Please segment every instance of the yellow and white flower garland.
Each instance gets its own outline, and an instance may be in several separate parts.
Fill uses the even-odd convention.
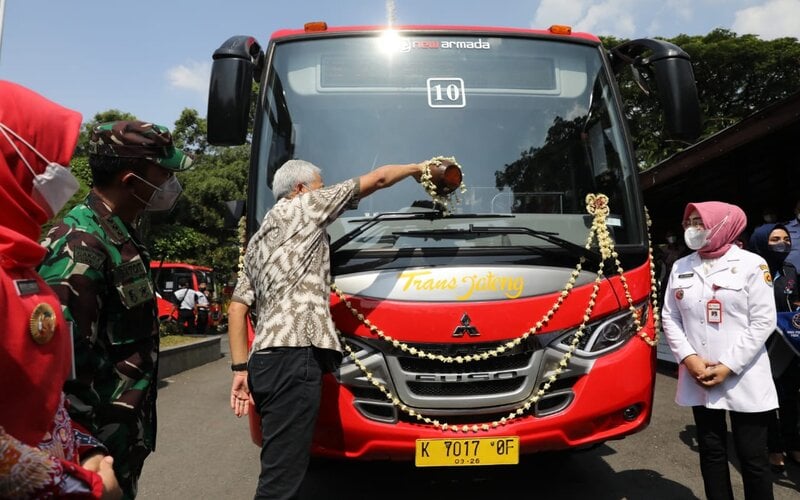
[[[435,203],[441,205],[443,214],[448,215],[451,204],[457,204],[461,201],[457,193],[459,190],[462,195],[467,189],[463,181],[463,170],[454,157],[448,157],[438,156],[426,161],[424,170],[420,178],[420,183]],[[432,180],[431,166],[440,166],[443,161],[448,161],[456,165],[462,172],[462,181],[460,187],[447,195],[440,195],[437,190],[436,186]]]
[[[608,206],[608,196],[601,194],[588,194],[585,201],[588,213],[594,216],[585,247],[589,250],[595,237],[602,257],[587,306],[577,331],[554,373],[547,380],[540,390],[523,402],[506,416],[489,423],[466,425],[453,425],[427,417],[406,406],[379,381],[357,357],[339,331],[340,339],[349,357],[364,374],[367,380],[383,393],[398,409],[420,421],[445,431],[460,432],[470,432],[489,431],[521,416],[542,398],[567,366],[584,333],[594,307],[602,279],[605,260],[613,257],[639,337],[651,347],[657,346],[660,324],[653,254],[649,235],[650,219],[646,211],[648,232],[651,284],[651,297],[654,319],[654,338],[648,337],[632,299],[624,273],[607,226]],[[520,336],[492,350],[478,354],[454,357],[431,353],[418,349],[387,335],[357,311],[334,282],[330,288],[354,316],[374,334],[402,351],[421,358],[448,363],[463,363],[496,357],[520,344],[524,340],[540,331],[551,319],[573,288],[586,259],[582,256],[555,303],[534,326]]]
[[[247,239],[246,232],[246,217],[242,216],[238,222],[237,233],[240,245],[239,248],[239,252],[237,272],[237,280],[241,280],[244,272],[244,268],[246,248]]]

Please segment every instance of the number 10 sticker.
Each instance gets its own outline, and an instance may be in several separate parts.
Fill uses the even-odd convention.
[[[427,80],[428,100],[429,107],[442,108],[458,108],[465,107],[465,96],[463,79],[459,78],[430,78]]]

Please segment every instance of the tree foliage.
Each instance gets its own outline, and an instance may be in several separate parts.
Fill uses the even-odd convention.
[[[183,188],[183,194],[174,210],[167,214],[152,214],[150,218],[150,230],[148,235],[154,249],[154,254],[170,261],[180,261],[209,266],[224,274],[234,273],[238,262],[238,244],[235,221],[231,220],[227,202],[245,199],[250,147],[214,148],[209,146],[206,137],[206,120],[199,117],[195,110],[185,109],[176,123],[173,136],[177,145],[192,153],[194,160],[191,169],[177,174]]]
[[[794,38],[782,38],[766,41],[754,35],[740,35],[724,29],[717,29],[703,36],[680,35],[666,40],[679,46],[691,57],[703,116],[701,140],[739,121],[762,108],[779,101],[800,90],[800,43]],[[662,132],[663,124],[657,101],[643,94],[628,71],[620,76],[619,85],[625,104],[625,113],[630,125],[640,168],[648,168],[686,147],[687,144],[667,141]],[[605,47],[611,48],[627,40],[608,37],[602,39]]]

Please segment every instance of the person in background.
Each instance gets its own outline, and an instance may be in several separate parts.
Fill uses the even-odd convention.
[[[178,320],[183,334],[196,334],[196,314],[198,293],[189,287],[189,280],[186,278],[180,278],[178,284],[180,288],[173,293],[173,304],[178,310]]]
[[[773,498],[772,478],[767,454],[767,430],[778,401],[765,344],[776,327],[777,316],[770,271],[764,258],[732,244],[747,224],[745,213],[735,205],[714,201],[687,204],[684,211],[685,243],[693,252],[675,262],[669,276],[662,318],[663,330],[668,344],[679,364],[676,404],[692,408],[696,428],[701,472],[707,499],[733,499],[727,445],[727,418],[730,418],[734,445],[740,463],[745,495],[747,500],[768,500]]]
[[[59,212],[79,187],[68,166],[79,135],[81,114],[63,107],[26,88],[0,79],[0,231],[0,384],[0,498],[118,498],[122,495],[113,470],[113,461],[102,444],[68,417],[62,386],[70,374],[72,363],[70,325],[66,322],[57,296],[35,271],[45,254],[45,249],[38,244],[42,224]]]
[[[63,386],[71,403],[70,415],[104,442],[114,458],[114,469],[126,498],[134,498],[145,459],[156,447],[156,402],[159,337],[155,288],[150,272],[150,257],[135,228],[142,213],[171,210],[182,191],[174,172],[188,168],[192,160],[173,145],[171,134],[165,127],[147,122],[123,120],[96,125],[92,130],[89,142],[89,161],[93,187],[84,201],[72,208],[62,221],[51,229],[42,243],[48,253],[38,271],[57,293],[68,321],[74,324],[75,377]]]
[[[749,250],[748,244],[749,236],[746,229],[735,238],[733,243],[741,249]]]
[[[762,224],[774,224],[778,222],[777,213],[774,207],[770,206],[766,206],[761,210],[762,218]]]
[[[425,164],[385,165],[361,176],[325,187],[319,167],[302,160],[289,160],[275,172],[272,188],[276,201],[249,242],[245,256],[243,279],[238,280],[229,312],[229,331],[233,372],[232,399],[235,414],[240,415],[251,397],[260,415],[262,427],[261,469],[255,498],[297,498],[309,462],[312,437],[319,409],[322,374],[334,371],[342,358],[342,347],[333,325],[330,310],[330,262],[327,226],[348,208],[355,208],[359,199],[408,177],[420,180]],[[248,361],[245,309],[254,306],[256,313],[255,335]]]
[[[787,259],[796,269],[800,269],[800,199],[798,199],[794,209],[794,218],[784,223],[784,225],[789,233],[791,240],[792,247]]]
[[[207,288],[207,284],[203,282],[198,285],[199,289],[197,295],[197,314],[196,319],[197,333],[201,335],[205,335],[209,322],[210,294]]]
[[[682,238],[678,238],[677,232],[669,228],[665,233],[665,238],[666,244],[658,246],[654,255],[657,264],[660,299],[659,303],[663,304],[664,291],[665,291],[670,270],[675,261],[689,253],[684,243]]]
[[[777,414],[773,414],[768,436],[769,458],[770,464],[774,472],[782,475],[785,471],[785,457],[789,458],[796,463],[800,463],[800,433],[798,417],[798,406],[800,402],[800,359],[779,332],[775,331],[770,337],[767,344],[773,376],[778,394],[779,408]],[[762,225],[755,229],[750,241],[750,248],[765,259],[773,278],[774,296],[778,312],[787,312],[796,310],[800,305],[800,288],[797,281],[797,269],[786,258],[791,247],[791,240],[785,225],[772,223]]]

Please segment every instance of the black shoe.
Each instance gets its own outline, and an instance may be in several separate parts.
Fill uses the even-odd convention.
[[[784,474],[786,469],[784,463],[775,463],[773,460],[773,455],[775,455],[777,459],[783,461],[782,459],[784,458],[782,453],[770,453],[769,464],[771,469],[773,473],[780,475]]]
[[[785,465],[783,464],[770,464],[770,469],[771,467],[772,472],[778,475],[784,475],[786,471]]]

